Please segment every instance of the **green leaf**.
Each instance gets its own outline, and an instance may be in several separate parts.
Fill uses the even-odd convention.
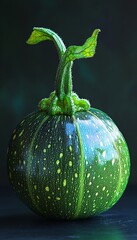
[[[48,40],[53,41],[59,53],[60,58],[64,53],[66,50],[66,48],[62,40],[56,33],[49,29],[45,28],[34,27],[32,32],[29,38],[26,42],[28,44],[33,45],[43,41]]]
[[[76,59],[85,58],[89,58],[94,56],[97,43],[97,40],[98,34],[100,31],[100,29],[95,29],[91,37],[88,38],[82,46],[74,46],[76,45],[68,47],[64,55],[65,60],[64,62],[65,66],[68,62],[73,61]]]

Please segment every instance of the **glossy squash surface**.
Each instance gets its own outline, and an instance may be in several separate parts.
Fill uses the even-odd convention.
[[[99,110],[92,108],[87,112],[78,112],[73,116],[49,116],[42,112],[33,113],[25,118],[17,127],[13,134],[9,147],[8,161],[9,174],[10,180],[16,191],[22,200],[31,208],[36,212],[49,217],[72,218],[88,217],[106,210],[113,206],[121,196],[127,184],[129,175],[129,155],[126,143],[122,135],[112,120],[106,114]]]

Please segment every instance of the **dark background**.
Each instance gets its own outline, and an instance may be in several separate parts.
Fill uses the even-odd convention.
[[[130,184],[137,184],[137,163],[136,159],[137,151],[137,55],[137,1],[103,0],[80,0],[76,1],[52,0],[22,1],[18,0],[10,1],[1,1],[0,8],[0,21],[1,25],[0,30],[1,51],[0,64],[1,68],[0,73],[0,160],[0,185],[8,185],[6,166],[6,151],[9,139],[12,132],[18,122],[31,112],[37,109],[38,102],[43,98],[49,96],[50,92],[54,90],[54,83],[58,62],[58,55],[53,43],[47,41],[34,46],[28,46],[25,42],[29,36],[34,26],[50,28],[59,34],[65,42],[66,46],[73,45],[81,45],[91,34],[95,28],[100,28],[101,32],[99,35],[97,49],[94,58],[75,61],[73,68],[73,79],[74,89],[80,97],[86,98],[90,100],[92,107],[99,108],[108,114],[114,121],[125,137],[129,147],[131,158],[131,169]]]

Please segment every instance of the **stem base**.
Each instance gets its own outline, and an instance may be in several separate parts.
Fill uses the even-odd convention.
[[[80,99],[76,93],[72,92],[71,95],[68,95],[64,94],[63,98],[60,100],[57,96],[55,91],[50,94],[49,98],[45,98],[40,101],[38,106],[40,110],[45,111],[50,115],[56,115],[60,114],[69,115],[71,116],[72,115],[76,112],[81,111],[86,111],[90,109],[90,104],[88,100],[84,99]]]

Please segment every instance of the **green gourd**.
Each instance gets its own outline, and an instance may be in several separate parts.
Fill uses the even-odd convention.
[[[17,126],[13,133],[9,144],[7,157],[8,163],[8,173],[10,182],[13,188],[25,204],[36,213],[49,218],[71,219],[84,218],[99,214],[111,208],[119,199],[123,193],[128,182],[130,171],[130,160],[128,148],[125,139],[115,124],[109,116],[100,110],[90,107],[89,101],[85,99],[80,99],[77,94],[72,91],[72,75],[71,73],[73,61],[80,58],[88,58],[94,55],[97,42],[97,37],[100,30],[96,29],[93,33],[82,46],[71,46],[66,49],[65,45],[59,36],[54,32],[49,29],[35,27],[30,37],[27,42],[29,44],[36,44],[47,39],[53,41],[58,51],[60,60],[56,76],[55,87],[55,91],[50,94],[49,98],[42,99],[38,105],[39,109],[25,117]]]

